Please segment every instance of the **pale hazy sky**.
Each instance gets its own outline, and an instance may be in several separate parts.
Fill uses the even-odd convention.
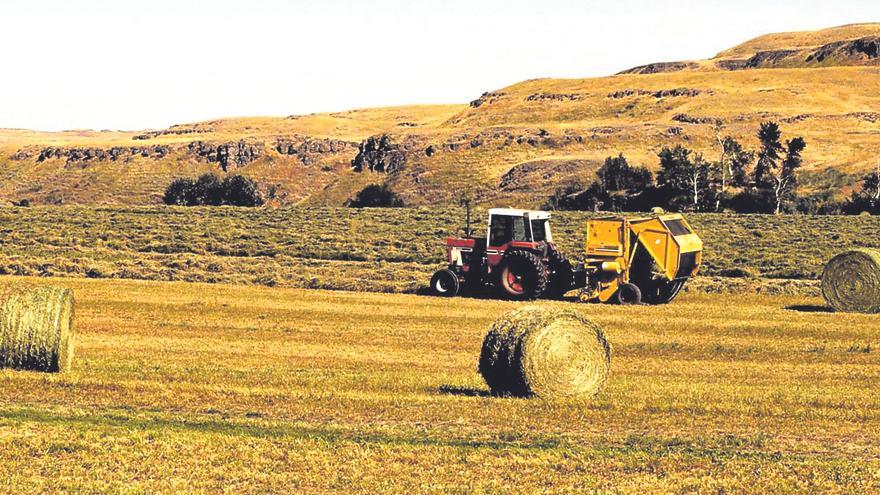
[[[755,36],[771,32],[815,29],[849,23],[880,21],[880,3],[876,0],[844,1],[745,1],[691,0],[668,1],[622,0],[605,2],[562,0],[529,1],[507,0],[468,1],[380,0],[371,1],[191,0],[2,0],[0,7],[0,126],[49,130],[81,128],[108,129],[141,129],[229,116],[284,115],[416,103],[459,103],[476,98],[480,93],[534,77],[597,77],[649,62],[712,57],[717,52]]]

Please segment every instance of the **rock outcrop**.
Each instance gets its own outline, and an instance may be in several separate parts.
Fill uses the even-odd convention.
[[[153,145],[155,146],[131,147],[114,147],[106,149],[100,148],[78,148],[48,147],[41,149],[35,160],[39,163],[53,159],[64,159],[67,163],[109,160],[113,161],[122,160],[129,161],[133,158],[140,157],[158,160],[165,158],[173,149],[167,145]],[[23,159],[32,156],[29,152],[20,152]]]
[[[844,39],[816,46],[794,45],[796,48],[783,47],[753,51],[729,51],[730,55],[723,55],[707,61],[699,62],[688,61],[655,63],[632,68],[618,74],[652,74],[704,69],[713,67],[720,70],[732,71],[752,69],[796,68],[840,66],[869,66],[880,65],[880,36],[873,34],[854,39]]]
[[[262,156],[264,152],[264,144],[255,142],[248,142],[244,140],[239,141],[216,144],[199,141],[192,142],[187,145],[187,150],[190,155],[200,161],[204,160],[210,163],[217,163],[224,172],[229,170],[232,166],[239,167],[243,167],[253,162]]]
[[[574,93],[535,93],[526,97],[526,101],[530,102],[551,101],[579,101],[589,95]]]
[[[866,62],[876,60],[880,57],[880,36],[862,38],[850,41],[842,41],[829,44],[823,46],[811,53],[806,60],[809,65],[810,63],[821,64],[830,61]]]
[[[275,149],[280,155],[295,156],[305,165],[311,165],[317,163],[322,156],[346,152],[358,147],[357,143],[342,140],[326,139],[316,139],[309,137],[295,136],[287,138],[280,138],[276,140]]]
[[[699,89],[691,88],[675,88],[671,89],[655,90],[633,89],[625,89],[616,91],[608,94],[608,98],[614,99],[618,99],[636,96],[652,96],[659,99],[669,97],[695,97],[701,95],[704,91]],[[707,94],[715,94],[710,89]]]
[[[491,104],[496,102],[503,97],[507,96],[507,94],[502,92],[485,92],[477,99],[470,102],[470,106],[473,108],[478,108],[482,106],[487,104]]]
[[[213,132],[213,128],[181,127],[183,126],[173,126],[167,129],[151,131],[147,131],[132,137],[133,140],[149,140],[157,137],[169,135],[175,136],[184,135],[201,134]]]
[[[671,120],[682,123],[689,124],[715,124],[720,123],[723,121],[717,118],[711,117],[702,117],[694,116],[681,113],[683,114],[677,114],[672,117]]]
[[[366,170],[373,172],[386,173],[390,174],[401,170],[405,165],[407,161],[407,150],[400,144],[393,143],[391,138],[387,135],[371,137],[361,143],[357,154],[351,165],[353,170],[359,172]]]
[[[680,62],[663,62],[655,63],[639,66],[620,72],[619,74],[652,74],[672,72],[677,72],[687,70],[694,70],[700,67],[698,63],[687,61]]]

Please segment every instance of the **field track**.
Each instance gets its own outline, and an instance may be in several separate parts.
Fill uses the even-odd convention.
[[[48,280],[76,290],[79,339],[73,372],[64,376],[0,370],[0,493],[129,493],[180,492],[203,493],[386,492],[435,493],[528,492],[591,493],[876,493],[880,488],[880,394],[880,321],[875,316],[826,314],[817,298],[686,294],[669,307],[576,306],[605,327],[613,347],[612,373],[605,391],[589,403],[490,398],[475,368],[483,332],[494,318],[517,304],[473,299],[447,300],[416,296],[296,290],[246,286],[70,279]],[[0,283],[17,283],[20,279],[3,276]]]

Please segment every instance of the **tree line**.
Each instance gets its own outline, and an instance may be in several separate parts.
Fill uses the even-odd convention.
[[[644,166],[631,166],[623,155],[608,157],[598,170],[594,181],[587,186],[576,181],[559,188],[543,207],[548,209],[625,211],[648,211],[657,206],[672,211],[701,212],[772,213],[856,214],[864,212],[880,215],[880,168],[862,178],[861,188],[845,201],[836,201],[830,192],[808,195],[798,195],[798,172],[803,164],[803,153],[808,144],[801,136],[784,140],[780,126],[773,121],[761,123],[757,136],[761,147],[756,151],[748,150],[732,136],[723,136],[721,124],[715,125],[718,158],[713,161],[681,145],[664,147],[658,154],[660,168],[656,176]]]

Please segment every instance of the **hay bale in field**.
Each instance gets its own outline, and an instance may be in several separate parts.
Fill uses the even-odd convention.
[[[0,368],[54,372],[70,370],[73,357],[74,345],[74,307],[72,292],[65,288],[19,285],[17,286],[0,288]]]
[[[822,293],[826,302],[837,311],[847,312],[876,313],[880,312],[880,251],[872,249],[857,249],[838,254],[825,265],[821,281]]]
[[[588,398],[598,393],[606,381],[610,366],[611,351],[602,328],[574,310],[529,306],[503,315],[492,324],[484,340],[479,363],[479,371],[494,394],[521,396],[535,395],[546,398]]]

